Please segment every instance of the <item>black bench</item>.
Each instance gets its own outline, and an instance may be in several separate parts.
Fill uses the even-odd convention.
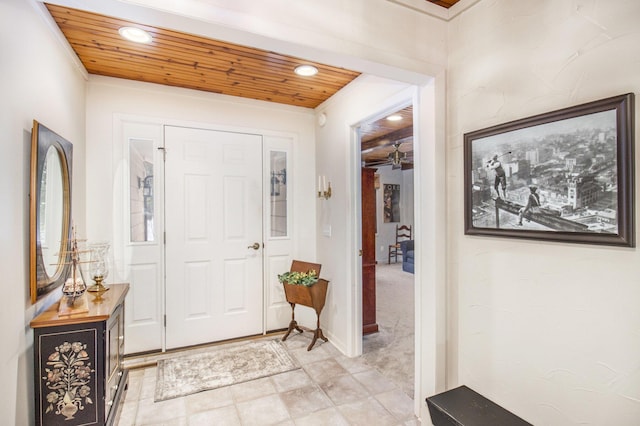
[[[433,425],[440,426],[533,426],[527,422],[466,386],[461,386],[430,397],[426,399]]]

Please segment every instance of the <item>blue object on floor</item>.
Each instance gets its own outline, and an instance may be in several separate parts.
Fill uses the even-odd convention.
[[[403,271],[407,272],[414,273],[414,240],[407,240],[400,243],[401,247],[402,257],[403,261],[402,266]]]

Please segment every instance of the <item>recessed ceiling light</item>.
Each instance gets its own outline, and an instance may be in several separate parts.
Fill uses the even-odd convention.
[[[398,121],[402,120],[402,116],[395,114],[387,117],[387,120],[392,121]]]
[[[152,42],[152,38],[151,34],[146,31],[139,28],[133,27],[122,27],[118,30],[120,35],[126,39],[138,43],[143,43],[147,44]]]
[[[313,76],[317,74],[318,73],[318,69],[314,66],[310,65],[301,65],[297,67],[296,67],[294,71],[297,75],[304,76]]]

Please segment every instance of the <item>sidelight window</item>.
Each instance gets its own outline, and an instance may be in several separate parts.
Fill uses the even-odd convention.
[[[288,234],[287,223],[287,153],[283,151],[270,151],[270,237],[286,237]]]
[[[135,139],[131,139],[129,145],[129,174],[130,180],[129,184],[130,192],[130,238],[131,242],[150,242],[155,241],[154,214],[154,172],[153,149],[153,140]]]

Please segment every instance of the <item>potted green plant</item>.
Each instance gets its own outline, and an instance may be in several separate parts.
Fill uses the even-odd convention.
[[[278,278],[281,283],[285,283],[293,285],[302,285],[308,287],[316,283],[318,280],[317,272],[312,269],[307,272],[289,271],[282,274],[278,275]]]

